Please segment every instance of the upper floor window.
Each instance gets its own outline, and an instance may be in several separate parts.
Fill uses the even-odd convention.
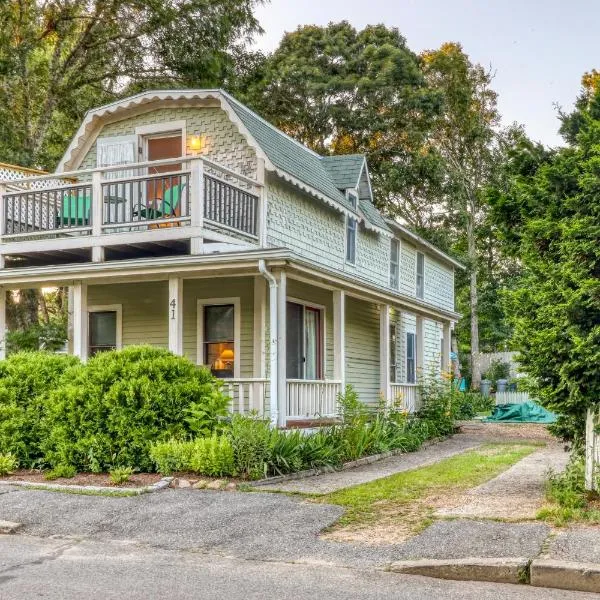
[[[346,189],[346,196],[353,208],[356,209],[358,205],[358,195],[356,191],[352,189],[348,189],[347,191]]]
[[[396,239],[391,239],[390,256],[390,287],[397,289],[399,288],[399,273],[400,251],[400,242]]]
[[[424,298],[424,257],[423,253],[417,252],[416,259],[416,297],[422,299]]]
[[[348,263],[355,264],[356,260],[356,252],[357,230],[357,220],[351,216],[349,214],[346,218],[346,260]]]

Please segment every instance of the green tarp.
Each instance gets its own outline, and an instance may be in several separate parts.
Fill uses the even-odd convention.
[[[554,423],[557,418],[555,414],[545,409],[533,401],[529,401],[519,404],[507,404],[497,405],[494,409],[492,415],[484,420],[487,422],[524,422],[547,423]]]

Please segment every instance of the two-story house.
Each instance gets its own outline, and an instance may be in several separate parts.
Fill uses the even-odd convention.
[[[69,286],[70,351],[84,360],[98,351],[134,344],[150,344],[170,349],[208,367],[225,382],[237,411],[257,410],[281,426],[292,420],[334,415],[337,395],[348,383],[355,387],[363,401],[373,404],[401,395],[409,409],[415,406],[417,374],[448,368],[451,331],[458,316],[454,309],[454,271],[460,264],[400,225],[385,220],[374,206],[367,164],[363,156],[320,156],[283,133],[222,90],[148,91],[88,112],[54,174],[5,179],[0,185],[0,287]],[[5,331],[5,294],[0,294],[0,331]]]

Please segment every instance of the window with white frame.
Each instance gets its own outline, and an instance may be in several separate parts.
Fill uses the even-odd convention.
[[[356,209],[358,205],[358,195],[356,191],[356,190],[351,189],[347,189],[346,192],[346,196],[349,201],[354,209]]]
[[[422,299],[424,298],[424,254],[420,252],[417,252],[416,257],[416,297]]]
[[[416,344],[416,334],[413,332],[406,332],[406,383],[416,383],[416,357],[417,353]]]
[[[396,239],[392,239],[390,249],[390,286],[394,289],[399,289],[399,272],[400,250],[400,242]]]
[[[198,300],[198,335],[197,362],[208,367],[215,376],[222,379],[239,377],[240,365],[240,298],[224,298],[221,299]]]
[[[122,326],[122,309],[121,305],[108,305],[104,306],[93,306],[88,308],[88,356],[91,357],[98,353],[113,350],[120,349],[122,345],[122,334],[121,330]]]
[[[358,221],[353,217],[347,214],[346,221],[346,261],[351,264],[355,264],[356,260],[357,227]]]

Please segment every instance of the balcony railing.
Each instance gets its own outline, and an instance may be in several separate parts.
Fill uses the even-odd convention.
[[[162,228],[206,224],[212,228],[254,239],[258,236],[259,214],[259,183],[205,159],[189,159],[185,158],[121,165],[55,175],[31,177],[0,184],[2,199],[0,234],[5,242],[22,239],[55,238],[144,231]]]
[[[335,417],[337,413],[337,398],[341,391],[341,382],[328,380],[309,380],[287,379],[287,416],[292,419],[299,418]]]

